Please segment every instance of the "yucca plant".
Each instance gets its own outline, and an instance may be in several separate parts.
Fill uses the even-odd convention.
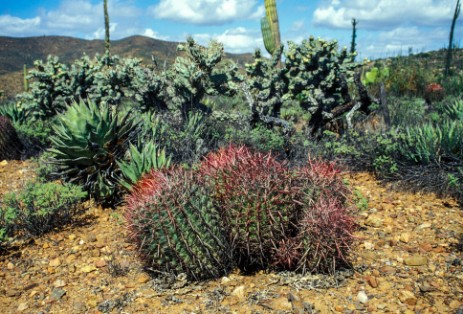
[[[131,190],[133,185],[145,174],[154,169],[168,168],[170,166],[171,160],[166,154],[164,149],[159,149],[153,141],[150,141],[146,143],[142,143],[142,147],[139,148],[131,144],[128,151],[129,156],[129,160],[117,161],[118,166],[121,172],[121,177],[119,181],[120,185],[129,191]]]
[[[93,101],[75,102],[68,107],[67,111],[59,115],[56,122],[53,126],[54,134],[50,139],[52,143],[50,151],[54,154],[53,163],[58,167],[58,174],[66,181],[81,184],[84,188],[97,202],[112,206],[118,199],[120,192],[117,178],[120,171],[117,161],[122,159],[127,148],[130,136],[135,127],[133,120],[129,112],[124,115],[119,114],[108,106],[104,105],[98,107]]]
[[[4,116],[0,116],[0,161],[3,160],[20,159],[22,150],[23,150],[23,146],[21,142],[18,137],[18,135],[10,119]]]
[[[223,276],[230,270],[232,263],[229,245],[224,235],[220,216],[206,187],[196,176],[195,172],[179,168],[161,171],[153,170],[141,179],[127,198],[127,206],[125,215],[128,226],[130,239],[136,243],[142,256],[150,268],[156,271],[175,274],[186,273],[190,279],[198,280]]]

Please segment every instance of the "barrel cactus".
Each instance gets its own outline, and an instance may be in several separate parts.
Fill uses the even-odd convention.
[[[350,202],[350,191],[343,181],[340,170],[332,163],[309,160],[308,165],[294,170],[295,178],[293,182],[296,187],[294,197],[298,205],[298,235],[291,240],[298,244],[297,251],[292,253],[298,258],[292,265],[294,269],[303,273],[310,272],[334,272],[335,269],[349,264],[348,257],[355,238],[353,234],[356,229],[356,225]]]
[[[120,191],[118,180],[119,169],[117,161],[121,160],[128,147],[128,142],[135,125],[129,113],[122,115],[112,111],[110,107],[104,105],[99,107],[93,101],[80,101],[72,104],[67,111],[59,115],[53,129],[55,134],[50,138],[52,145],[50,150],[54,155],[53,162],[58,168],[58,174],[66,181],[80,184],[97,202],[112,206],[117,201]]]
[[[230,270],[232,263],[228,242],[224,235],[219,213],[216,209],[207,189],[198,179],[194,172],[178,168],[163,171],[153,170],[139,181],[127,199],[127,208],[125,214],[128,225],[130,239],[135,242],[149,267],[159,272],[171,273],[176,275],[184,273],[191,279],[198,280],[223,276]]]
[[[10,119],[4,116],[0,116],[0,160],[11,160],[20,159],[22,150],[23,150],[23,146],[13,125]]]
[[[245,147],[235,147],[231,146],[209,155],[204,159],[201,170],[213,187],[213,195],[220,209],[226,232],[231,243],[235,259],[239,267],[246,271],[267,268],[274,263],[273,257],[281,242],[286,240],[296,232],[295,227],[296,213],[292,197],[291,189],[292,175],[287,167],[270,154],[265,154],[251,151]]]

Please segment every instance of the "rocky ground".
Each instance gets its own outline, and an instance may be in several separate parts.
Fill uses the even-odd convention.
[[[338,273],[334,276],[302,276],[286,273],[260,273],[250,276],[244,276],[236,272],[216,280],[190,284],[181,277],[158,279],[149,275],[138,260],[135,248],[127,242],[121,208],[114,211],[93,207],[74,225],[26,242],[0,253],[0,313],[263,313],[463,313],[463,253],[459,249],[458,240],[463,231],[463,212],[453,199],[441,199],[431,194],[415,194],[393,191],[380,184],[368,173],[345,175],[366,199],[359,199],[359,222],[361,227],[357,234],[359,240],[353,255],[355,270]],[[33,177],[35,164],[29,162],[12,162],[0,162],[0,194],[16,189],[27,179]]]

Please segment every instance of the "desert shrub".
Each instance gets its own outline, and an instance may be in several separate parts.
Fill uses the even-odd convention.
[[[80,187],[68,184],[62,185],[51,182],[49,183],[30,183],[25,186],[23,190],[18,193],[8,193],[4,196],[2,205],[0,209],[3,223],[6,227],[7,233],[17,232],[27,236],[35,236],[40,235],[56,227],[60,227],[71,222],[73,217],[78,213],[81,208],[78,203],[87,195]]]
[[[199,181],[194,172],[185,170],[180,167],[166,171],[152,171],[141,179],[134,188],[132,193],[127,199],[127,208],[125,214],[128,225],[130,239],[136,243],[142,256],[149,267],[159,272],[166,272],[175,274],[186,273],[190,279],[199,280],[209,278],[214,278],[224,275],[229,271],[231,266],[230,247],[224,234],[221,219],[210,195],[210,191]]]
[[[388,90],[392,95],[400,97],[406,96],[411,97],[417,97],[424,98],[427,85],[437,81],[437,75],[432,71],[432,67],[428,64],[417,59],[401,56],[393,58],[388,62],[389,73],[388,80],[386,80],[386,85],[388,86]]]
[[[71,104],[67,111],[59,115],[53,127],[54,134],[50,138],[52,144],[49,151],[54,154],[53,161],[57,168],[57,174],[63,179],[68,182],[81,184],[86,192],[98,202],[112,206],[118,201],[121,193],[121,188],[118,183],[119,168],[117,162],[123,159],[132,135],[134,136],[135,125],[129,112],[123,115],[105,105],[97,106],[95,102],[89,101],[82,101]]]
[[[461,121],[445,121],[439,125],[434,125],[430,123],[424,124],[420,126],[412,127],[406,129],[406,136],[403,137],[403,141],[400,146],[402,155],[408,160],[417,163],[427,164],[433,162],[439,164],[445,161],[461,161],[463,157],[463,126]]]
[[[224,141],[224,130],[226,123],[204,114],[198,111],[191,111],[184,120],[180,112],[174,113],[166,112],[162,114],[157,114],[145,113],[140,116],[141,136],[145,141],[152,141],[159,147],[164,147],[167,156],[168,154],[174,163],[189,165],[193,164],[198,161],[208,152],[222,145]]]
[[[0,116],[0,160],[20,159],[22,151],[23,151],[23,147],[22,143],[19,138],[15,128],[11,122],[10,119],[4,116]]]
[[[391,125],[396,126],[401,126],[403,127],[421,124],[425,121],[427,111],[427,107],[425,103],[424,99],[418,98],[407,98],[409,97],[396,98],[392,98],[388,99],[388,105],[391,122]]]
[[[287,141],[284,135],[277,128],[269,128],[264,125],[260,124],[255,127],[251,128],[248,126],[240,129],[236,129],[233,127],[227,129],[225,136],[228,142],[238,145],[245,145],[258,151],[267,152],[271,151],[275,153],[284,154],[287,146]]]

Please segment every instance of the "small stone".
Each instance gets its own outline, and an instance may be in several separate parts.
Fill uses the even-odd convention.
[[[96,242],[97,240],[96,236],[94,236],[96,235],[91,233],[87,235],[87,241],[90,242]]]
[[[57,279],[53,284],[54,287],[57,288],[61,288],[65,286],[66,286],[66,285],[65,281],[61,279]]]
[[[383,274],[393,274],[397,271],[396,270],[394,267],[390,266],[386,266],[388,265],[384,266],[380,268],[380,272]]]
[[[374,244],[371,242],[365,241],[364,244],[364,248],[367,250],[374,250],[375,248]]]
[[[405,243],[409,243],[410,241],[410,237],[411,237],[410,233],[401,233],[399,239],[401,242]]]
[[[406,290],[401,290],[399,296],[399,300],[403,303],[407,304],[408,305],[416,305],[417,301],[417,299],[413,293],[413,292]]]
[[[13,270],[14,268],[14,264],[10,262],[7,264],[7,269],[9,270]]]
[[[49,266],[52,267],[57,267],[61,265],[61,260],[58,258],[56,258],[54,259],[49,262]]]
[[[138,283],[142,284],[146,283],[151,280],[151,278],[148,274],[142,273],[144,274],[139,275],[136,280]]]
[[[43,249],[48,249],[50,246],[48,242],[45,242],[42,246]]]
[[[365,225],[372,227],[378,228],[382,226],[383,224],[383,220],[377,215],[369,215],[365,222]]]
[[[230,283],[231,281],[231,279],[229,277],[225,276],[223,278],[222,276],[221,283],[222,285],[226,285]]]
[[[369,299],[367,294],[363,291],[359,291],[357,295],[357,299],[360,303],[365,304],[367,303]]]
[[[89,273],[95,271],[97,268],[93,265],[89,265],[82,267],[81,270],[83,273]]]
[[[6,289],[5,295],[8,297],[15,297],[20,295],[20,292],[14,289],[8,289],[7,291]]]
[[[429,252],[433,250],[433,246],[432,245],[428,243],[423,243],[425,244],[422,244],[418,247],[425,252]]]
[[[377,278],[374,276],[367,276],[366,279],[369,285],[373,288],[377,288],[379,284]]]
[[[84,303],[80,301],[76,301],[73,305],[73,308],[76,313],[82,313],[87,311],[87,307],[86,307],[85,303]]]
[[[72,254],[68,255],[70,256],[67,256],[65,260],[67,264],[71,264],[72,262],[76,260],[76,255]]]
[[[345,308],[344,306],[338,305],[336,306],[334,307],[336,308],[334,308],[336,312],[344,312]]]
[[[72,241],[76,239],[76,235],[74,234],[72,234],[68,236],[68,239]]]
[[[0,162],[0,166],[2,166],[3,167],[8,165],[8,164],[7,160],[4,160]]]
[[[35,288],[39,286],[39,284],[37,283],[32,283],[28,285],[23,288],[25,290],[23,291],[27,291]]]
[[[17,306],[17,311],[20,312],[22,312],[28,309],[29,307],[29,306],[26,302],[24,303],[20,303],[18,307]]]
[[[97,268],[101,268],[107,266],[107,262],[103,259],[97,259],[99,260],[95,261],[95,263],[94,263]]]
[[[459,309],[462,304],[460,301],[454,300],[450,302],[449,307],[454,310],[455,310]]]
[[[416,256],[411,256],[404,259],[404,261],[405,265],[410,266],[420,266],[427,265],[428,261],[428,260],[426,257],[418,255],[414,255]]]
[[[242,285],[237,287],[232,291],[231,295],[235,296],[242,299],[245,297],[245,287],[246,286]]]
[[[51,299],[56,301],[61,299],[66,293],[66,291],[62,289],[58,288],[54,288],[56,289],[53,289],[51,295]]]

